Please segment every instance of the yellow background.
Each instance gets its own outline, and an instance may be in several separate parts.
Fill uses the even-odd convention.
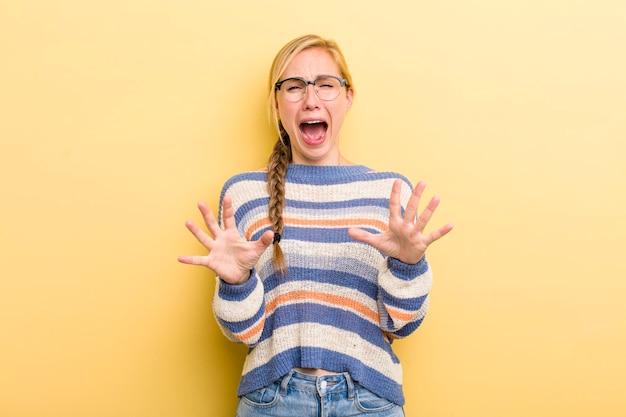
[[[215,209],[221,184],[233,173],[263,167],[274,139],[265,114],[266,78],[273,56],[286,41],[310,31],[339,40],[353,72],[357,95],[343,132],[342,148],[347,158],[380,169],[392,169],[429,184],[427,191],[443,198],[433,223],[455,222],[456,230],[429,250],[435,276],[430,313],[420,331],[394,345],[404,363],[407,416],[622,416],[626,414],[626,272],[624,254],[626,234],[626,2],[621,0],[325,1],[310,3],[279,1],[152,0],[97,1],[0,0],[0,417],[233,416],[237,383],[245,349],[227,342],[216,327],[210,308],[214,279],[207,270],[177,264],[176,256],[201,251],[183,224],[188,217],[200,222],[195,204],[204,199]]]

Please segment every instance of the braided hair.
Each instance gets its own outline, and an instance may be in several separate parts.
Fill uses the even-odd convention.
[[[274,233],[274,245],[273,261],[275,269],[281,272],[286,272],[286,264],[283,252],[279,244],[283,232],[284,224],[282,215],[286,200],[285,195],[285,180],[288,167],[292,159],[292,154],[289,136],[280,123],[280,136],[275,145],[269,159],[268,172],[268,190],[270,198],[269,205],[269,217]]]

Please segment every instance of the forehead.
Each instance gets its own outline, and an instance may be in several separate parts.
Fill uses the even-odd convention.
[[[302,77],[306,79],[314,79],[321,75],[335,75],[340,76],[339,66],[329,52],[321,48],[312,48],[299,52],[294,58],[285,70],[282,78],[297,77]]]

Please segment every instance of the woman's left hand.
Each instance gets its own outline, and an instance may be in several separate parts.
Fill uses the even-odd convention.
[[[389,206],[390,210],[389,230],[380,234],[374,234],[358,228],[351,228],[347,231],[351,237],[362,242],[369,244],[386,255],[397,259],[408,264],[415,264],[421,260],[429,246],[452,230],[453,224],[447,224],[432,232],[425,234],[424,230],[437,207],[440,201],[437,196],[433,197],[422,213],[418,215],[418,206],[426,184],[420,181],[416,186],[408,202],[404,216],[402,214],[400,198],[401,190],[401,180],[396,180],[392,187]]]

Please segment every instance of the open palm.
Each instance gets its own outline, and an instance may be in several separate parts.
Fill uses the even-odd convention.
[[[178,258],[179,262],[187,264],[205,266],[212,270],[224,281],[230,284],[242,284],[249,278],[250,272],[257,263],[264,251],[273,243],[273,231],[267,231],[256,241],[248,241],[242,237],[236,227],[231,199],[226,196],[223,201],[223,211],[224,229],[221,229],[213,214],[206,204],[202,202],[198,205],[211,236],[189,219],[185,224],[188,229],[209,252],[207,255],[182,256]]]
[[[425,182],[419,182],[412,193],[403,216],[400,203],[401,181],[397,180],[393,183],[389,204],[390,213],[389,228],[385,233],[375,234],[356,228],[350,228],[348,232],[351,237],[362,242],[369,244],[386,255],[397,259],[408,264],[416,264],[424,255],[426,250],[431,244],[451,231],[453,227],[450,223],[426,234],[424,230],[440,201],[438,197],[433,197],[420,215],[418,217],[418,208],[422,194],[426,186]]]

